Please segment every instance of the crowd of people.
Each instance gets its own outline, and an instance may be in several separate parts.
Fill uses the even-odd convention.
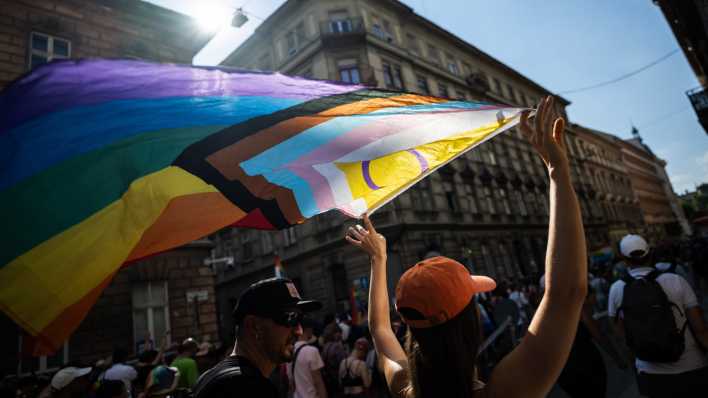
[[[319,322],[311,316],[322,309],[321,302],[303,299],[290,279],[279,277],[258,281],[242,293],[234,309],[237,341],[231,352],[219,352],[188,338],[174,351],[166,349],[164,342],[158,350],[147,349],[131,362],[126,351],[117,349],[110,360],[90,368],[73,364],[58,371],[39,394],[44,397],[283,397],[305,398],[348,397],[544,397],[556,383],[572,397],[604,397],[607,393],[606,356],[622,369],[633,368],[640,392],[647,397],[704,396],[708,390],[708,364],[705,353],[708,337],[698,295],[705,283],[706,241],[695,240],[690,243],[651,245],[640,235],[626,235],[617,245],[618,257],[598,263],[588,259],[579,207],[572,187],[563,138],[565,121],[556,115],[551,97],[541,102],[532,124],[524,112],[520,127],[549,169],[550,222],[544,274],[537,277],[496,282],[488,277],[472,275],[464,265],[444,256],[429,257],[410,267],[398,282],[392,309],[386,276],[386,243],[365,214],[362,224],[348,229],[346,241],[370,255],[371,273],[368,304],[354,313],[330,314]],[[18,385],[14,396],[34,396],[26,385]]]

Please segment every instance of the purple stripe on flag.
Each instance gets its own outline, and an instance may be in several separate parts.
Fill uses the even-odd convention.
[[[369,168],[370,161],[367,160],[362,162],[362,171],[364,179],[370,189],[375,190],[377,190],[381,188],[375,184],[371,178]]]
[[[195,67],[187,65],[163,64],[129,60],[62,60],[43,65],[17,80],[0,94],[0,135],[27,120],[43,114],[82,105],[93,104],[120,99],[145,99],[175,97],[228,96],[265,96],[308,100],[325,96],[345,93],[364,88],[359,85],[348,85],[290,77],[275,73],[266,73],[214,67]]]
[[[429,166],[429,165],[426,159],[419,152],[414,149],[408,149],[408,153],[409,152],[415,156],[419,162],[421,167],[421,173],[423,173],[428,170]]]

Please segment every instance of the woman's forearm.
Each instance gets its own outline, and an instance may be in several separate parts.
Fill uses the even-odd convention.
[[[561,295],[566,297],[570,294],[580,300],[584,300],[587,289],[587,267],[585,239],[580,210],[577,198],[573,189],[569,172],[567,168],[560,168],[550,171],[550,213],[548,243],[546,257],[546,295],[550,296]]]
[[[380,331],[391,331],[391,326],[389,310],[389,302],[386,269],[386,256],[371,256],[371,268],[369,298],[369,325],[372,335]]]

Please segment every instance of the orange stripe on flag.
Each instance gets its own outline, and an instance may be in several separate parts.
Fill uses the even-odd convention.
[[[214,231],[233,224],[247,214],[231,202],[219,192],[206,192],[180,196],[172,199],[153,225],[146,230],[126,261],[134,261],[152,254],[161,252],[200,238]]]

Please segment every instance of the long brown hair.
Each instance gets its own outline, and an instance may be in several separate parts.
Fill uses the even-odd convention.
[[[475,396],[475,386],[477,355],[482,338],[478,311],[476,307],[476,303],[473,298],[465,309],[455,317],[440,325],[428,328],[409,328],[406,340],[406,350],[410,371],[411,389],[415,398],[431,398],[435,397],[468,398]],[[400,309],[404,311],[411,309]]]

